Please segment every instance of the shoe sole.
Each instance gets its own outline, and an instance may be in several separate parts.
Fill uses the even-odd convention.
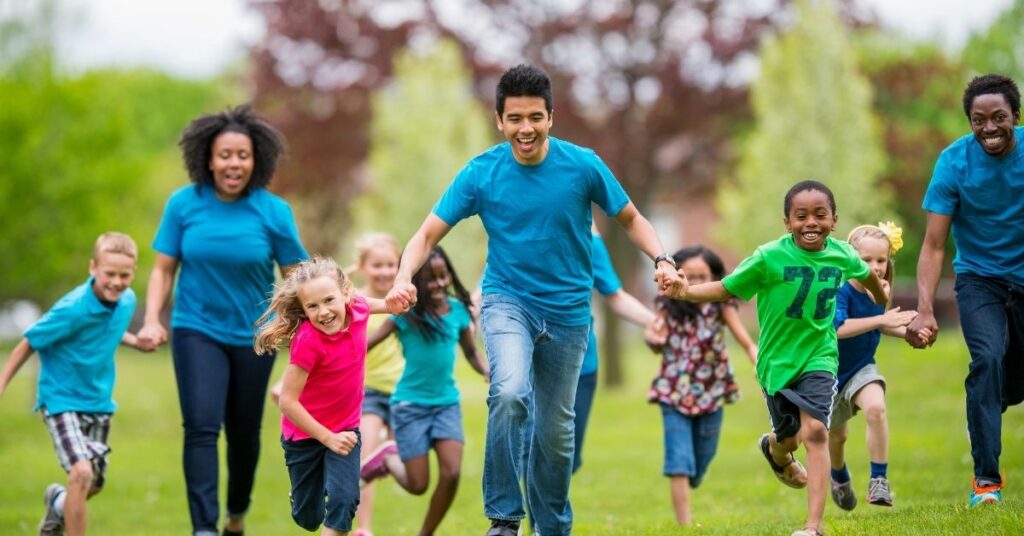
[[[768,462],[775,476],[782,484],[795,489],[804,489],[807,485],[806,481],[802,483],[793,482],[788,479],[785,474],[785,466],[794,465],[801,473],[807,474],[802,465],[790,453],[791,462],[784,466],[779,466],[774,460],[771,455],[770,446],[770,440],[767,434],[763,434],[757,443],[757,447]]]

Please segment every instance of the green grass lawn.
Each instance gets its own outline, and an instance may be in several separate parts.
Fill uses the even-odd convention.
[[[727,409],[720,450],[702,487],[694,493],[694,528],[682,530],[675,525],[670,505],[667,479],[661,476],[662,443],[659,411],[645,402],[646,385],[657,366],[656,357],[639,349],[629,358],[627,386],[599,392],[584,453],[584,465],[571,487],[577,535],[784,534],[801,527],[806,511],[806,493],[779,485],[756,449],[755,441],[770,425],[749,365],[742,359],[734,360],[745,398]],[[886,340],[880,350],[880,368],[889,380],[888,410],[892,441],[889,474],[897,502],[892,510],[861,504],[853,513],[842,512],[829,501],[825,514],[829,534],[1023,534],[1024,526],[1024,448],[1024,409],[1013,407],[1004,415],[1002,463],[1009,483],[1002,505],[970,511],[965,507],[972,470],[964,413],[963,381],[968,359],[959,335],[947,332],[931,351],[913,351],[900,341]],[[168,352],[146,355],[126,350],[119,355],[116,399],[120,405],[110,440],[113,452],[105,491],[90,502],[90,533],[105,535],[186,535],[190,530],[181,469],[181,430],[172,368]],[[17,377],[0,404],[0,535],[34,534],[42,509],[42,494],[47,483],[64,479],[39,416],[32,412],[35,384],[35,359]],[[482,514],[481,482],[486,385],[460,361],[459,369],[467,441],[460,494],[438,534],[449,535],[483,534],[487,523]],[[308,534],[290,521],[288,499],[288,481],[278,441],[278,410],[267,407],[264,429],[264,449],[247,530],[254,535]],[[415,534],[428,498],[410,496],[387,480],[379,488],[374,529],[381,536]],[[863,434],[864,420],[859,416],[852,421],[848,460],[861,499],[866,491],[868,463]],[[286,360],[278,358],[276,378]]]

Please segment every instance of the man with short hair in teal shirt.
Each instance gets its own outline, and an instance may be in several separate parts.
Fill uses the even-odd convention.
[[[481,325],[490,366],[489,412],[484,465],[484,514],[492,521],[487,536],[515,536],[525,514],[518,476],[524,473],[536,532],[549,536],[569,535],[572,529],[572,511],[568,496],[574,446],[573,406],[576,386],[589,331],[590,297],[593,280],[590,228],[594,203],[620,223],[632,241],[654,260],[659,292],[667,292],[685,285],[648,221],[639,213],[605,164],[590,150],[547,136],[552,123],[552,97],[549,77],[535,67],[520,65],[504,73],[496,88],[496,125],[507,140],[471,160],[460,172],[405,248],[394,287],[387,297],[388,305],[403,311],[416,301],[416,288],[409,282],[432,248],[461,220],[478,214],[488,235],[488,257],[483,283]],[[535,405],[535,433],[526,446],[522,441],[532,395]],[[524,447],[529,449],[529,466],[522,473],[519,466]]]
[[[962,105],[974,133],[965,135],[946,148],[939,157],[921,207],[927,211],[927,225],[917,268],[918,316],[908,325],[906,339],[912,345],[920,349],[933,343],[938,331],[933,305],[951,229],[957,252],[952,264],[956,273],[955,290],[962,332],[972,358],[965,383],[967,422],[975,470],[969,505],[1000,502],[1003,483],[999,466],[1002,414],[1009,406],[1024,402],[1024,149],[1021,145],[1024,129],[1020,125],[1020,95],[1016,83],[1006,76],[992,74],[974,78],[965,89]]]

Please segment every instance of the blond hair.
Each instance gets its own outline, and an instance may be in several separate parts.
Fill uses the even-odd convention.
[[[101,253],[112,253],[124,255],[137,260],[138,252],[135,241],[127,234],[111,231],[102,234],[95,240],[92,256],[93,260],[98,261]]]
[[[401,258],[401,249],[396,239],[388,233],[382,232],[369,232],[362,235],[355,241],[356,261],[353,265],[346,267],[345,272],[351,272],[356,271],[361,269],[365,263],[367,257],[372,250],[380,248],[389,249],[395,253],[396,257]]]
[[[847,241],[856,248],[858,244],[865,237],[883,240],[888,244],[886,270],[884,278],[891,286],[894,276],[894,261],[893,257],[898,250],[902,245],[902,240],[900,240],[898,248],[895,244],[893,233],[879,226],[873,225],[862,225],[853,229],[848,236]],[[897,227],[894,228],[901,234],[902,230]]]
[[[297,264],[283,281],[276,286],[268,308],[256,322],[257,332],[254,343],[254,349],[259,354],[266,354],[274,351],[284,342],[291,339],[306,315],[298,296],[299,290],[303,284],[320,277],[329,277],[336,281],[340,290],[347,298],[351,296],[352,284],[344,272],[333,259],[317,256]]]

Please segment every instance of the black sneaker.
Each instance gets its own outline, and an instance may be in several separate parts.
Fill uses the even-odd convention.
[[[491,528],[486,532],[485,536],[518,536],[519,530],[520,522],[515,520],[505,520],[495,519],[491,521]]]

